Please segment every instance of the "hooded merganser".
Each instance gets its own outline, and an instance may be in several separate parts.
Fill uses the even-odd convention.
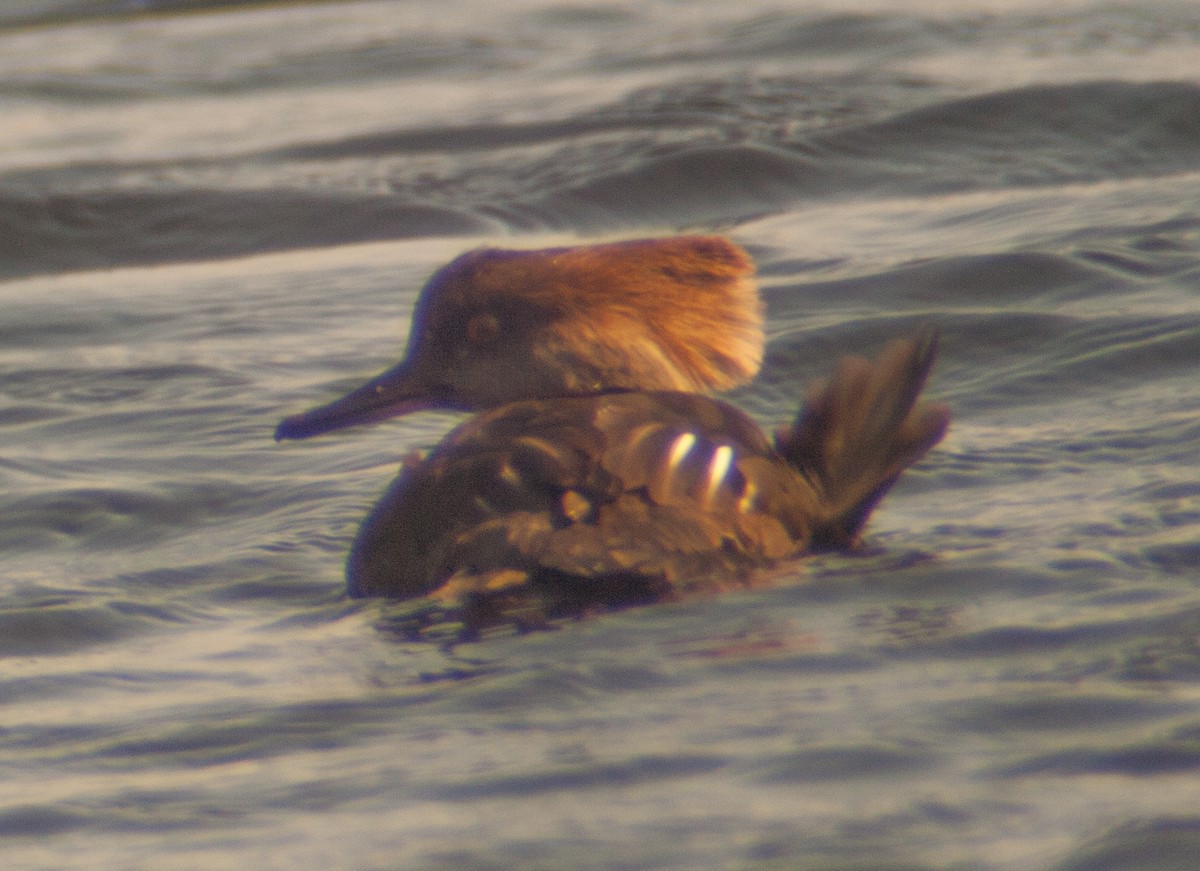
[[[760,368],[764,343],[762,307],[753,278],[754,264],[742,249],[722,237],[669,238],[539,250],[478,249],[462,255],[434,274],[422,291],[414,311],[405,360],[339,400],[280,422],[275,439],[303,438],[336,429],[431,408],[479,410],[518,400],[634,390],[722,391],[749,381]]]
[[[727,388],[752,378],[762,361],[762,318],[749,255],[721,237],[685,237],[535,251],[475,250],[435,273],[418,300],[406,359],[340,400],[281,422],[276,439],[298,438],[430,407],[483,410],[450,433],[424,460],[410,459],[363,523],[347,562],[350,595],[406,598],[429,595],[460,608],[470,629],[501,622],[532,624],[593,609],[668,600],[691,592],[747,585],[756,569],[816,550],[854,544],[872,510],[901,473],[943,437],[950,419],[945,407],[918,400],[937,351],[933,333],[891,343],[875,361],[843,357],[830,381],[814,385],[795,423],[777,432],[773,443],[741,410],[699,392]]]

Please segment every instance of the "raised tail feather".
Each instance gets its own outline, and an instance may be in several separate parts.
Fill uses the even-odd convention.
[[[819,488],[829,509],[826,517],[815,526],[812,545],[814,549],[843,547],[856,541],[869,515],[904,470],[917,461],[944,436],[951,418],[946,406],[918,400],[937,354],[937,333],[928,330],[912,338],[891,342],[873,362],[860,357],[843,357],[831,379],[813,384],[792,429],[777,433],[777,449],[793,465],[802,469]]]

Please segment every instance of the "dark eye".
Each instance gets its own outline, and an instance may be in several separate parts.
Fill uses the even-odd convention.
[[[489,346],[495,342],[499,336],[500,330],[500,324],[497,318],[488,312],[474,316],[470,319],[466,328],[467,341],[471,344],[477,346]]]

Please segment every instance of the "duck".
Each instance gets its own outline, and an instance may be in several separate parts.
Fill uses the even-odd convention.
[[[427,598],[454,610],[470,633],[502,623],[532,629],[563,618],[752,586],[772,567],[808,554],[856,547],[871,513],[901,475],[944,437],[951,419],[947,406],[920,398],[937,356],[938,334],[930,328],[888,344],[873,360],[851,354],[838,360],[831,377],[812,383],[795,418],[769,435],[744,412],[714,394],[747,383],[760,371],[764,350],[763,311],[750,254],[722,235],[655,238],[529,250],[482,248],[465,253],[435,273],[420,292],[403,360],[341,398],[279,422],[276,440],[302,439],[433,408],[473,412],[425,456],[410,455],[360,526],[347,558],[347,591],[351,597]]]

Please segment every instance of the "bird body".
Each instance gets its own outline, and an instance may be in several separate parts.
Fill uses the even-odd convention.
[[[479,410],[422,459],[410,459],[362,524],[347,563],[348,590],[352,596],[431,597],[461,609],[470,628],[508,620],[534,626],[556,617],[752,584],[757,570],[806,553],[855,544],[870,513],[901,473],[943,437],[950,419],[946,408],[918,399],[936,356],[936,336],[929,332],[891,343],[874,361],[845,356],[829,380],[814,385],[795,421],[770,438],[740,410],[704,392],[740,384],[756,373],[762,354],[761,311],[744,251],[717,236],[680,238],[529,252],[479,251],[460,258],[433,276],[418,302],[406,360],[341,399],[281,423],[276,438],[294,438],[433,406]]]

